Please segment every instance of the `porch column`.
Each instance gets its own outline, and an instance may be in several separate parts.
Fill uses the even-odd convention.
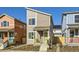
[[[67,29],[66,32],[66,37],[69,37],[70,35],[70,29]]]
[[[8,46],[9,44],[9,32],[7,32],[8,36]]]
[[[66,32],[66,37],[65,41],[66,39],[66,44],[67,44],[69,40],[68,39],[70,36],[70,29],[67,29]]]
[[[48,32],[48,41],[50,37],[49,31]]]

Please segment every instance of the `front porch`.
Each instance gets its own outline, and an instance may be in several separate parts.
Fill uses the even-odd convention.
[[[7,47],[9,45],[13,44],[14,36],[14,31],[0,31],[0,44],[4,45],[3,46],[3,48]]]
[[[68,27],[66,32],[65,41],[67,45],[74,46],[79,46],[79,24],[68,24]]]
[[[34,44],[39,44],[39,45],[43,44],[47,44],[47,42],[49,39],[49,30],[48,29],[50,28],[44,27],[37,27],[33,30],[36,31],[35,39],[34,42],[35,40]]]

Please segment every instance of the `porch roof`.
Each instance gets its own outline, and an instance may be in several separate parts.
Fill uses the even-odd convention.
[[[49,26],[38,26],[40,27],[35,27],[34,30],[37,31],[49,30]]]
[[[68,26],[68,28],[79,28],[79,24],[67,24]]]
[[[0,29],[0,32],[4,32],[15,31],[13,29]]]

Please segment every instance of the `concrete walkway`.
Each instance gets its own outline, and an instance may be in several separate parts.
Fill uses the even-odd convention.
[[[43,43],[42,45],[41,43],[40,50],[38,51],[43,52],[47,52],[48,45]]]

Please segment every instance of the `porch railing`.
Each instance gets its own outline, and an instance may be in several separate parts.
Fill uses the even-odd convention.
[[[66,43],[79,43],[79,37],[74,37],[72,38],[66,38]]]

